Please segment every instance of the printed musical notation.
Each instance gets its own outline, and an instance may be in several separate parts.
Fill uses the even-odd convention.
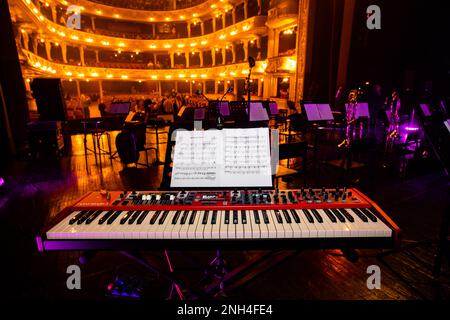
[[[252,128],[250,129],[232,129],[201,131],[184,131],[177,133],[171,183],[171,187],[204,187],[271,186],[270,148],[269,143],[269,132],[267,128]]]

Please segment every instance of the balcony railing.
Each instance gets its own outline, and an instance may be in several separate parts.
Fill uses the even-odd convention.
[[[136,67],[138,64],[131,66],[131,64],[122,64],[110,63],[107,67],[93,66],[81,66],[66,64],[48,60],[36,55],[29,51],[22,49],[22,53],[26,58],[28,66],[24,67],[24,74],[29,77],[40,75],[38,76],[58,77],[66,79],[97,79],[120,80],[186,80],[219,79],[244,78],[248,75],[248,63],[239,63],[210,67],[182,69],[152,69]],[[256,65],[253,69],[252,73],[255,77],[260,76],[264,73],[267,66],[267,61],[256,61]],[[122,66],[127,68],[121,68]]]
[[[126,1],[122,0],[90,0],[90,1],[114,7],[138,10],[157,11],[162,11],[183,9],[188,8],[199,5],[207,0],[187,0],[179,1],[181,0],[173,1],[168,1],[146,0],[130,0]]]
[[[170,50],[175,51],[195,50],[211,48],[213,44],[218,44],[235,41],[241,39],[253,39],[255,35],[264,35],[267,31],[265,24],[266,20],[266,16],[256,16],[240,22],[210,34],[202,36],[180,39],[155,40],[137,39],[125,39],[109,36],[95,34],[68,28],[55,23],[47,19],[43,16],[31,10],[32,9],[21,2],[27,8],[27,12],[31,15],[35,23],[40,28],[47,30],[45,38],[51,41],[58,42],[64,41],[68,43],[72,43],[77,45],[116,49],[126,51],[166,51]]]

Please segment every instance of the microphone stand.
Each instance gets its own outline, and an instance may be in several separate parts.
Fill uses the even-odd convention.
[[[222,102],[226,95],[234,90],[234,88],[233,87],[229,87],[223,95],[220,100],[217,100],[216,109],[217,118],[216,119],[216,125],[217,129],[221,130],[223,127],[223,118],[220,112],[220,110],[219,106]]]

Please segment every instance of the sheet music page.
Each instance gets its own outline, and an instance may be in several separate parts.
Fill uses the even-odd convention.
[[[221,162],[223,146],[222,132],[216,130],[210,130],[206,131],[181,131],[177,133],[176,140],[171,183],[171,187],[194,187],[199,186],[211,187],[219,185],[218,167],[218,163]]]
[[[177,133],[171,182],[171,187],[232,187],[247,186],[252,187],[272,186],[270,159],[269,132],[268,128],[253,128],[249,129],[232,129],[197,131],[182,131]]]
[[[269,128],[249,128],[247,129],[225,129],[221,131],[224,133],[224,170],[222,171],[221,186],[226,187],[237,187],[241,186],[245,187],[264,186],[272,186],[269,135]]]

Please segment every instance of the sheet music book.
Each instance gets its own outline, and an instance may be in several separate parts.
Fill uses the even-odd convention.
[[[329,104],[304,104],[305,111],[308,119],[308,121],[330,121],[334,120],[332,112],[330,107]]]
[[[254,121],[268,121],[269,117],[266,110],[261,102],[250,102],[250,112],[249,121],[253,122]]]
[[[245,129],[232,129],[197,131],[182,131],[177,133],[176,139],[171,182],[171,187],[272,187],[269,133],[269,128],[247,128]]]

